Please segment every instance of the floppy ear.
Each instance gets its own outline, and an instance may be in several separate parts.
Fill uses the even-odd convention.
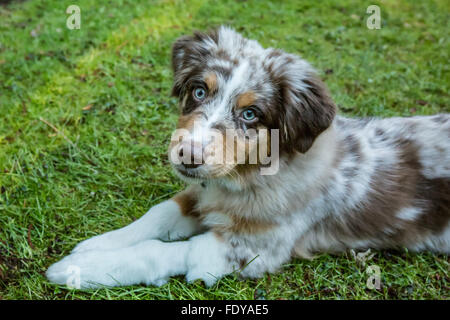
[[[182,95],[185,82],[201,65],[211,53],[210,54],[212,47],[216,45],[217,41],[217,35],[214,31],[208,34],[200,32],[196,32],[191,36],[183,36],[177,39],[173,45],[172,50],[172,67],[174,74],[174,83],[172,91],[172,95],[180,97]]]
[[[308,151],[317,137],[331,125],[336,113],[336,107],[330,96],[325,84],[321,81],[312,67],[305,61],[296,56],[278,51],[274,51],[271,55],[272,63],[270,71],[275,82],[278,87],[278,98],[280,105],[280,121],[279,125],[282,148],[288,152],[297,151],[304,153]]]
[[[174,84],[172,90],[172,95],[180,97],[185,77],[181,73],[182,67],[188,63],[188,57],[186,54],[186,49],[187,51],[189,46],[193,41],[193,36],[182,36],[176,40],[172,47],[172,68],[174,75]]]

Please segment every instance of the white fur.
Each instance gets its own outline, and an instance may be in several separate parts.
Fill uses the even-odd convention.
[[[247,277],[260,277],[266,272],[273,272],[294,255],[310,258],[316,252],[337,252],[352,248],[383,248],[391,246],[391,237],[416,222],[426,212],[418,205],[428,205],[424,200],[415,207],[416,203],[391,213],[390,218],[398,223],[385,223],[371,238],[368,234],[358,235],[333,230],[333,221],[345,227],[350,218],[355,218],[363,224],[372,217],[364,216],[369,194],[376,199],[385,197],[384,190],[377,189],[377,177],[402,172],[393,170],[404,164],[399,141],[413,141],[419,152],[416,166],[422,175],[429,179],[450,177],[450,120],[425,117],[379,119],[368,121],[348,119],[337,116],[331,126],[319,135],[306,153],[280,158],[278,174],[261,176],[257,171],[244,179],[219,178],[210,180],[202,189],[196,179],[185,179],[195,183],[190,192],[195,192],[197,203],[196,210],[204,214],[198,219],[183,215],[176,201],[168,200],[151,208],[143,217],[126,227],[97,236],[80,243],[69,256],[54,264],[47,270],[47,276],[51,282],[65,284],[70,280],[72,267],[79,269],[80,288],[121,285],[144,284],[162,285],[173,275],[185,275],[188,281],[202,279],[209,286],[222,277],[240,268],[240,274]],[[233,68],[229,82],[218,76],[218,99],[209,106],[205,106],[201,129],[194,132],[194,139],[201,139],[214,123],[228,114],[238,89],[249,85],[252,79],[266,76],[257,68],[251,68],[245,57],[250,57],[262,66],[271,65],[274,70],[281,69],[295,82],[296,90],[302,91],[310,89],[304,81],[314,71],[307,62],[292,56],[297,62],[288,70],[282,65],[286,60],[280,59],[269,49],[263,49],[257,42],[246,40],[230,29],[222,27],[219,31],[219,47],[228,48],[239,63]],[[429,230],[403,244],[412,250],[427,250],[450,253],[450,224],[439,233]],[[235,217],[248,221],[262,221],[270,226],[262,231],[248,232],[231,232]],[[344,150],[349,138],[357,141],[358,152]],[[205,50],[214,51],[218,44],[207,38],[202,45]],[[273,87],[262,82],[260,92],[271,95]],[[230,66],[229,62],[213,59],[209,65]],[[192,66],[184,66],[180,73],[188,75],[192,70]],[[209,210],[217,205],[225,211]],[[188,241],[163,242],[183,239],[191,236]],[[205,228],[211,229],[202,234],[194,236]],[[213,231],[222,228],[222,233]],[[291,98],[301,99],[300,95]]]
[[[403,220],[407,220],[410,221],[416,220],[419,215],[421,214],[421,210],[417,208],[411,207],[413,208],[405,208],[401,210],[401,211],[397,213],[397,217]]]
[[[142,284],[159,286],[165,284],[171,276],[185,274],[187,281],[202,280],[209,286],[225,275],[233,271],[231,267],[226,260],[226,244],[217,239],[212,233],[206,233],[192,238],[188,241],[164,242],[157,240],[146,240],[132,246],[121,248],[105,250],[92,250],[73,253],[50,267],[46,274],[48,279],[54,283],[67,284],[71,275],[69,271],[76,267],[79,271],[79,280],[80,288],[94,288],[102,286],[123,286],[144,283]]]
[[[372,186],[369,177],[376,161],[394,166],[398,157],[396,149],[381,143],[374,149],[365,147],[365,141],[371,137],[370,123],[364,133],[351,128],[351,122],[346,123],[337,130],[336,123],[317,138],[311,149],[305,154],[299,154],[289,162],[282,161],[279,174],[271,176],[256,176],[251,179],[260,186],[257,193],[247,193],[245,183],[240,185],[230,180],[222,183],[211,181],[206,188],[196,187],[199,198],[198,207],[207,207],[219,201],[232,205],[247,218],[252,218],[256,212],[259,218],[271,220],[276,225],[268,231],[257,234],[229,234],[226,239],[220,239],[211,232],[192,237],[189,241],[179,241],[168,243],[150,239],[172,240],[190,236],[203,228],[194,218],[181,215],[178,205],[172,199],[154,207],[140,219],[128,226],[87,240],[76,247],[73,253],[48,269],[47,276],[51,282],[66,284],[70,276],[67,270],[74,266],[80,269],[81,287],[86,288],[144,283],[156,285],[164,284],[170,276],[184,274],[189,282],[200,278],[208,285],[239,268],[238,261],[245,259],[246,264],[240,274],[247,277],[260,277],[266,272],[273,272],[291,258],[293,252],[304,257],[311,257],[311,251],[340,251],[350,248],[385,247],[381,238],[365,239],[339,239],[325,229],[311,229],[331,214],[337,219],[344,219],[348,208],[354,208]],[[365,159],[358,164],[360,172],[357,177],[347,180],[341,174],[341,166],[330,171],[337,150],[333,147],[340,136],[352,131],[356,133]],[[440,234],[431,234],[408,246],[412,250],[430,250],[440,252],[450,252],[450,225]],[[227,216],[218,211],[204,217],[203,224],[210,228],[233,223]],[[407,221],[413,221],[422,213],[413,207],[396,213],[397,217]],[[383,128],[387,131],[402,130],[396,119],[392,124],[387,120],[379,120],[372,123]],[[321,193],[321,184],[328,185],[331,178],[335,179],[326,195]],[[362,191],[346,193],[345,182]],[[396,226],[390,226],[381,231],[387,234],[394,234]],[[348,165],[359,159],[343,158],[342,166]],[[293,201],[297,201],[297,210],[289,209]]]

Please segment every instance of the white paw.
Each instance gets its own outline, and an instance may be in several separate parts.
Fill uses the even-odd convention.
[[[187,262],[187,268],[186,279],[189,283],[199,279],[204,281],[206,286],[210,287],[216,283],[221,278],[226,275],[231,273],[233,270],[231,263],[226,259],[227,245],[219,240],[211,233],[208,233],[199,235],[191,239],[191,243],[188,261]]]
[[[208,288],[214,285],[222,276],[215,276],[215,275],[211,273],[198,270],[188,272],[185,278],[187,282],[191,283],[195,281],[196,280],[203,280],[205,284]]]
[[[78,289],[83,288],[94,288],[104,286],[109,286],[120,285],[120,279],[116,279],[118,270],[117,266],[112,265],[111,259],[98,252],[90,251],[88,252],[71,254],[53,265],[47,270],[46,275],[51,282]]]
[[[166,283],[169,277],[165,274],[165,270],[159,267],[158,259],[154,256],[149,259],[139,259],[140,253],[132,248],[106,251],[89,251],[73,253],[54,264],[47,270],[46,275],[50,282],[59,284],[78,289],[96,288],[104,286],[122,286],[139,284],[143,283],[149,285],[149,284],[160,286]]]

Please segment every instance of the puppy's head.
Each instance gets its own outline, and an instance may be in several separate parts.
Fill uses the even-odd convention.
[[[297,152],[306,153],[310,148],[319,134],[330,126],[335,115],[335,107],[325,87],[309,64],[297,56],[270,48],[264,49],[256,41],[247,39],[225,26],[210,33],[196,33],[192,36],[185,36],[178,39],[173,46],[172,63],[174,74],[173,94],[179,98],[181,113],[177,127],[180,134],[173,138],[169,148],[169,157],[176,170],[182,177],[204,179],[221,177],[258,167],[262,161],[260,153],[256,158],[256,163],[248,163],[252,153],[262,145],[268,146],[272,144],[270,130],[277,129],[279,134],[279,151],[281,156]],[[244,155],[244,163],[238,159],[239,149]],[[263,130],[269,130],[267,135],[258,135]],[[230,132],[234,138],[228,139]],[[234,155],[228,158],[228,152]]]

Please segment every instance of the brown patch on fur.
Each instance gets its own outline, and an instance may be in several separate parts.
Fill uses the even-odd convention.
[[[226,233],[243,234],[257,234],[265,232],[271,229],[276,226],[275,222],[265,220],[256,218],[252,218],[244,217],[234,213],[232,207],[227,207],[227,203],[216,203],[215,207],[205,207],[199,208],[201,213],[200,215],[200,219],[205,219],[209,213],[220,213],[224,214],[229,217],[231,223],[222,225],[216,225],[212,227],[212,231],[216,233],[220,237],[224,238]]]
[[[202,117],[202,114],[198,112],[194,112],[186,115],[180,115],[178,119],[177,128],[178,129],[185,129],[191,131],[194,125],[195,121]]]
[[[198,118],[202,116],[202,114],[197,112],[198,113],[194,112],[186,115],[180,115],[178,119],[177,128],[178,129],[185,129],[191,132],[195,122]],[[180,141],[176,140],[173,136],[170,142],[168,150],[169,150],[169,154],[171,153],[172,149],[178,145],[179,145]],[[183,138],[184,137],[179,137],[178,136],[179,140]]]
[[[199,212],[196,207],[198,199],[195,193],[188,190],[186,190],[179,193],[172,198],[179,206],[181,211],[182,215],[186,216],[197,217],[199,216]]]
[[[205,80],[206,85],[207,85],[210,92],[214,92],[216,91],[218,87],[217,80],[217,75],[213,72],[211,72],[206,75]]]
[[[417,173],[420,167],[410,158],[411,154],[407,154],[400,162],[398,167],[390,168],[385,168],[381,164],[381,168],[377,168],[372,179],[371,188],[364,202],[360,204],[360,209],[354,212],[350,212],[343,221],[334,221],[330,224],[335,226],[337,232],[359,239],[372,238],[378,238],[383,229],[398,225],[403,222],[394,216],[402,209],[414,206],[413,201],[414,191],[418,178]],[[396,237],[400,234],[396,232]]]
[[[254,92],[253,91],[249,91],[242,94],[240,94],[237,100],[237,104],[236,107],[238,108],[242,108],[250,106],[255,103],[256,97],[256,96]]]
[[[265,232],[269,230],[274,227],[274,223],[266,221],[255,219],[251,219],[233,215],[231,216],[232,222],[232,226],[228,228],[231,232],[241,234],[256,234]]]
[[[411,246],[430,234],[438,234],[444,231],[450,220],[450,179],[446,178],[427,179],[421,172],[422,168],[418,156],[418,149],[414,142],[409,140],[399,140],[398,145],[400,153],[398,166],[387,168],[381,163],[372,177],[371,189],[363,202],[359,203],[358,208],[344,213],[341,217],[329,216],[314,226],[309,232],[313,234],[329,235],[334,238],[351,243],[355,240],[366,240],[371,239],[381,247]],[[416,208],[422,212],[413,220],[407,220],[397,217],[398,213],[405,208]],[[298,242],[299,252],[304,252],[300,238]],[[390,233],[383,232],[388,228],[394,232]]]
[[[441,178],[427,179],[423,176],[417,188],[417,194],[420,195],[425,196],[428,201],[428,205],[423,214],[419,216],[415,223],[416,227],[422,231],[432,230],[436,234],[442,233],[447,226],[450,219],[450,179],[446,178]]]
[[[402,153],[400,157],[403,169],[401,170],[402,176],[399,180],[399,190],[412,191],[404,199],[409,200],[408,202],[412,202],[414,207],[421,209],[422,213],[418,216],[416,220],[410,221],[410,225],[403,230],[405,240],[414,240],[419,235],[425,235],[431,231],[436,234],[442,233],[450,220],[450,178],[438,178],[430,179],[426,177],[421,173],[422,167],[418,157],[418,147],[411,141],[405,140],[400,143]]]

